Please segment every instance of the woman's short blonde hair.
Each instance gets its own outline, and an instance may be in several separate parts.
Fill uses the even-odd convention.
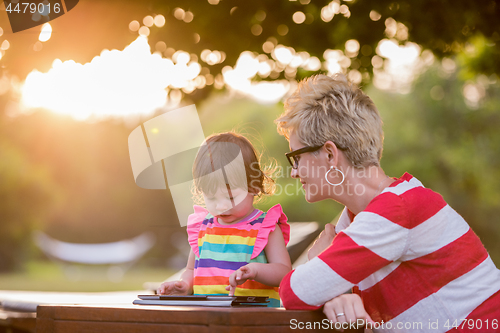
[[[382,155],[383,143],[383,136],[382,123],[379,113],[372,100],[356,86],[348,81],[344,75],[337,74],[332,77],[324,75],[315,75],[305,79],[299,84],[298,88],[285,102],[285,112],[275,120],[279,133],[283,135],[288,139],[291,132],[295,133],[303,144],[310,146],[319,146],[328,141],[332,141],[343,151],[354,167],[359,168],[373,165],[378,166]]]

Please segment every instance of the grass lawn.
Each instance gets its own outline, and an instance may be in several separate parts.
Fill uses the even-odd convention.
[[[161,282],[174,273],[175,271],[162,268],[156,268],[137,266],[132,266],[128,270],[124,271],[116,267],[64,266],[51,262],[36,261],[28,263],[24,271],[20,272],[4,273],[0,274],[0,290],[21,290],[83,292],[100,292],[111,291],[144,290],[143,284],[146,282]]]

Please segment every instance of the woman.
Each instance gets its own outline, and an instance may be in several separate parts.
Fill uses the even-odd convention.
[[[308,202],[332,199],[346,206],[334,230],[329,225],[310,253],[310,261],[286,275],[280,286],[281,299],[286,309],[317,309],[322,307],[329,320],[343,322],[359,319],[374,320],[379,331],[443,332],[471,328],[482,332],[495,331],[500,325],[500,274],[480,241],[460,215],[450,208],[439,194],[425,187],[414,177],[407,173],[399,178],[389,178],[380,166],[383,142],[382,122],[375,106],[370,98],[340,75],[332,77],[317,75],[302,81],[297,90],[285,103],[285,112],[276,120],[278,131],[288,139],[291,152],[286,154],[292,168],[291,177],[300,179]],[[344,296],[352,287],[354,294]]]

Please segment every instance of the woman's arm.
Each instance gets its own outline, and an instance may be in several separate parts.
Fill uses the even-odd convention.
[[[349,227],[338,233],[330,246],[318,255],[285,276],[280,285],[280,293],[282,302],[287,309],[293,309],[312,310],[317,309],[330,300],[342,294],[372,274],[400,258],[408,246],[409,234],[409,229],[402,227],[407,224],[407,212],[403,203],[399,197],[389,193],[384,200],[380,199],[372,203],[377,211],[363,212],[359,213]]]
[[[321,233],[318,238],[308,252],[308,260],[311,260],[325,250],[330,246],[336,234],[335,226],[329,223],[325,225],[325,229]]]
[[[193,294],[193,285],[195,257],[194,253],[191,249],[186,267],[179,280],[175,281],[163,282],[160,287],[157,291],[158,294],[177,295],[188,295]]]
[[[268,261],[268,263],[251,263],[242,267],[233,273],[229,279],[230,285],[225,289],[230,290],[230,295],[232,295],[237,285],[243,284],[246,280],[251,279],[266,285],[273,286],[279,286],[282,279],[291,269],[292,267],[289,255],[285,243],[281,229],[278,227],[268,235],[268,242],[264,250]]]

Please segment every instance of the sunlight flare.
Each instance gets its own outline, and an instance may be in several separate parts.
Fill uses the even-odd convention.
[[[68,114],[79,120],[83,120],[90,117],[123,116],[141,114],[145,115],[151,114],[158,108],[166,105],[169,88],[178,88],[185,87],[199,75],[201,69],[199,64],[182,62],[175,64],[169,59],[163,58],[157,54],[152,54],[146,38],[139,37],[122,51],[116,50],[104,50],[89,63],[81,64],[72,60],[64,61],[57,59],[53,62],[52,68],[45,74],[35,70],[28,75],[22,89],[22,104],[27,108],[45,108],[57,113]]]

